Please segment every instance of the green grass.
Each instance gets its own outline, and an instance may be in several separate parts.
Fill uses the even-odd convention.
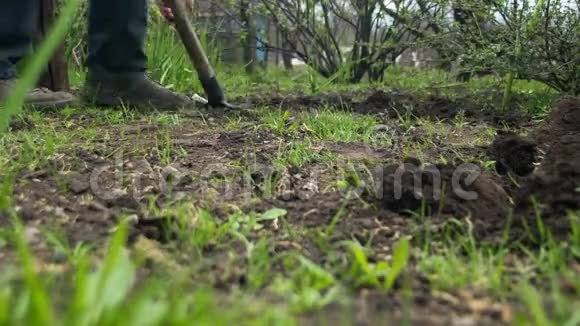
[[[306,130],[312,133],[315,138],[323,140],[329,140],[339,142],[362,142],[379,145],[384,142],[388,142],[388,139],[383,139],[380,134],[376,133],[375,129],[379,124],[377,120],[370,116],[364,116],[351,113],[332,110],[323,110],[313,114],[309,114],[302,116],[302,122]]]
[[[301,167],[311,164],[322,163],[330,163],[338,161],[339,155],[329,152],[322,152],[316,148],[312,140],[308,139],[309,140],[291,142],[286,144],[281,144],[275,160],[274,162],[283,166],[290,165]]]
[[[278,134],[285,136],[291,136],[298,131],[304,133],[314,140],[323,141],[346,142],[351,143],[356,142],[374,145],[384,145],[390,143],[390,139],[385,135],[377,130],[381,125],[375,117],[368,115],[363,115],[337,109],[333,108],[325,108],[312,112],[303,112],[298,114],[294,122],[288,125],[286,123],[291,117],[290,112],[286,111],[282,112],[280,111],[264,110],[260,111],[261,117],[265,126],[271,129]]]
[[[23,324],[32,323],[42,325],[91,325],[96,324],[119,325],[154,325],[165,324],[188,325],[192,323],[207,325],[227,325],[235,321],[242,319],[256,325],[267,325],[273,322],[283,325],[291,324],[292,318],[284,309],[279,309],[264,302],[257,298],[241,298],[233,302],[224,300],[219,292],[210,288],[190,289],[185,281],[179,281],[179,275],[175,275],[169,284],[166,278],[153,277],[139,281],[136,272],[139,264],[129,256],[124,246],[127,229],[126,224],[122,224],[115,233],[108,246],[102,262],[95,270],[86,256],[79,257],[74,265],[74,271],[63,279],[67,287],[72,285],[72,291],[60,299],[62,307],[66,307],[65,311],[56,311],[55,297],[49,294],[56,290],[55,285],[59,285],[58,281],[46,283],[34,271],[34,260],[24,241],[21,226],[17,228],[14,237],[22,264],[24,276],[24,288],[16,288],[6,281],[1,284],[0,308],[0,324]],[[248,309],[247,302],[251,302],[252,308]]]

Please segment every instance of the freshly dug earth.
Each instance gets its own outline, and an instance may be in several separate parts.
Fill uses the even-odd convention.
[[[390,165],[385,168],[383,182],[383,192],[379,200],[385,209],[397,212],[419,211],[424,204],[424,214],[431,216],[447,216],[461,218],[470,216],[474,221],[477,233],[483,235],[496,230],[503,225],[510,208],[508,195],[495,179],[490,174],[483,172],[479,166],[472,164],[450,165],[452,164],[423,165],[418,159],[408,159],[401,164]]]
[[[532,173],[534,170],[537,157],[536,143],[530,139],[527,139],[511,132],[500,133],[493,142],[488,150],[488,156],[496,161],[496,169],[498,173],[503,174],[513,173],[519,176],[526,176]]]
[[[410,114],[416,117],[432,118],[450,120],[462,115],[466,118],[483,121],[496,125],[502,124],[513,126],[522,126],[530,121],[529,117],[516,108],[508,110],[504,113],[498,114],[497,110],[484,110],[477,99],[466,97],[461,97],[454,99],[444,96],[432,94],[425,98],[421,98],[409,93],[398,91],[385,91],[380,89],[367,92],[330,93],[315,95],[296,95],[257,97],[246,98],[244,102],[254,106],[266,106],[275,108],[295,110],[314,110],[319,108],[330,107],[337,109],[344,109],[363,114],[373,114],[388,120],[402,118]]]
[[[566,237],[570,229],[569,212],[580,210],[580,98],[564,98],[556,103],[544,123],[535,134],[538,146],[544,148],[547,152],[536,174],[527,182],[523,185],[517,197],[516,213],[522,217],[517,221],[528,224],[534,232],[536,237],[540,235],[540,229],[536,227],[536,212],[542,217],[543,224],[551,231],[554,237]],[[534,205],[533,197],[539,205]]]
[[[462,104],[451,100],[447,98],[431,95],[424,101],[417,101],[417,98],[409,94],[395,92],[390,93],[380,90],[373,93],[363,101],[356,103],[355,108],[357,112],[378,114],[385,113],[391,118],[397,118],[399,115],[404,117],[406,113],[411,113],[416,116],[421,117],[436,117],[442,119],[453,119],[459,114]]]
[[[484,121],[496,125],[502,124],[513,126],[518,126],[528,122],[529,119],[521,111],[516,108],[508,110],[504,113],[498,113],[497,110],[485,110],[478,100],[467,97],[460,97],[453,99],[449,97],[432,94],[425,99],[419,99],[411,94],[396,92],[386,92],[382,90],[378,90],[370,95],[363,101],[353,103],[353,110],[360,113],[367,113],[385,115],[392,119],[396,119],[411,114],[416,117],[419,117],[452,120],[462,115],[467,119]]]
[[[422,214],[438,217],[448,216],[458,218],[470,216],[473,220],[475,235],[485,237],[501,234],[507,225],[509,216],[513,213],[514,223],[510,231],[510,239],[538,240],[544,229],[549,230],[555,238],[567,237],[571,227],[569,213],[580,210],[580,98],[565,98],[555,103],[550,114],[541,127],[533,133],[532,139],[522,137],[512,133],[501,133],[488,149],[488,156],[497,162],[497,171],[502,174],[512,173],[524,177],[522,187],[514,191],[515,207],[510,204],[508,193],[510,189],[502,187],[503,182],[489,174],[482,172],[480,167],[472,164],[454,165],[426,165],[415,159],[408,159],[401,164],[387,166],[384,171],[382,194],[379,201],[385,209],[401,213],[411,211],[420,212],[424,204]],[[534,174],[535,163],[538,159],[538,147],[547,152],[540,166]],[[538,213],[542,218],[542,226],[535,220]]]
[[[562,141],[562,137],[567,136],[577,137],[580,127],[580,97],[564,97],[556,102],[553,106],[550,113],[543,122],[541,126],[532,133],[533,138],[542,149],[547,150],[552,146],[567,143]]]

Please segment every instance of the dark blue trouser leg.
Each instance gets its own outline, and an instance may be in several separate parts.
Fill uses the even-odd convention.
[[[94,0],[90,2],[89,25],[89,52],[88,65],[90,78],[100,79],[109,77],[122,76],[142,75],[145,71],[147,58],[144,52],[144,45],[147,23],[147,0]]]
[[[38,0],[2,0],[0,6],[0,79],[9,79],[15,76],[14,64],[30,50],[32,39],[35,16],[38,5]]]
[[[88,63],[90,75],[96,78],[121,76],[140,75],[146,70],[146,57],[144,53],[144,42],[146,33],[147,17],[147,0],[94,0],[90,2],[89,25],[89,54]],[[37,6],[39,0],[1,0],[0,7],[0,79],[6,79],[14,77],[14,63],[25,55],[30,49]]]

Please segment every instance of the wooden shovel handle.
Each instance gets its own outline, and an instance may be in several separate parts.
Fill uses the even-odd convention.
[[[190,59],[201,79],[207,80],[215,78],[215,74],[199,40],[194,30],[190,20],[186,12],[185,6],[182,0],[165,0],[165,2],[172,10],[175,27],[188,54]]]

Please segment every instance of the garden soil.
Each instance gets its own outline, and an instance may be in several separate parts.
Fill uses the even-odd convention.
[[[531,229],[536,240],[542,233],[534,219],[539,212],[545,227],[556,236],[564,236],[569,232],[568,211],[580,209],[580,98],[564,98],[554,105],[549,116],[537,130],[530,129],[530,119],[518,113],[500,114],[481,111],[474,101],[434,96],[424,99],[397,92],[374,91],[341,95],[300,96],[294,95],[246,98],[247,103],[276,110],[316,110],[329,105],[354,112],[377,115],[392,130],[398,131],[399,118],[407,113],[420,117],[448,120],[463,114],[472,124],[487,124],[491,129],[503,124],[518,126],[515,131],[530,131],[530,137],[504,133],[482,150],[471,148],[464,153],[475,155],[462,160],[450,159],[447,164],[437,163],[437,156],[426,159],[405,158],[400,148],[388,149],[334,142],[323,143],[319,151],[346,155],[353,162],[366,162],[369,156],[380,169],[380,178],[374,178],[348,195],[337,183],[345,184],[338,166],[325,164],[264,171],[276,157],[285,137],[265,128],[256,128],[260,121],[246,121],[248,127],[237,130],[218,129],[228,121],[217,117],[207,121],[182,124],[168,128],[141,121],[126,125],[110,125],[92,147],[75,146],[49,158],[49,166],[54,168],[21,171],[13,190],[16,210],[22,218],[29,242],[44,264],[57,263],[38,230],[54,228],[61,229],[71,243],[84,242],[100,246],[107,240],[119,218],[130,216],[133,220],[132,239],[143,237],[162,244],[171,242],[158,218],[146,209],[153,205],[161,210],[177,201],[186,199],[197,205],[208,207],[217,218],[225,221],[232,208],[260,212],[273,208],[285,208],[287,225],[267,222],[256,235],[257,240],[265,231],[276,240],[273,249],[277,253],[297,249],[316,262],[323,262],[328,258],[312,238],[296,240],[277,237],[289,230],[314,230],[330,235],[333,242],[355,240],[372,246],[371,260],[376,261],[389,258],[394,243],[404,236],[411,236],[419,227],[416,217],[429,217],[429,227],[455,219],[469,219],[476,237],[499,241],[509,220],[514,222],[510,239],[521,239]],[[427,280],[417,275],[409,305],[402,296],[387,296],[362,288],[353,294],[356,324],[369,325],[386,315],[398,321],[408,318],[416,325],[431,324],[504,324],[511,320],[510,306],[496,301],[489,295],[468,291],[444,294],[433,290]],[[437,140],[437,155],[456,151],[446,138]],[[483,159],[496,160],[499,174],[484,168],[479,163]],[[61,125],[63,131],[86,120],[80,115]],[[5,247],[0,247],[0,266],[13,259]],[[518,188],[509,182],[511,173],[517,175],[521,184]],[[152,154],[152,150],[165,154],[171,164]],[[9,216],[1,216],[0,226],[9,227]],[[272,189],[265,187],[273,175],[278,182]],[[241,271],[231,282],[239,285],[243,275]],[[305,316],[305,322],[317,321],[318,316]],[[408,136],[400,135],[400,141],[404,144]],[[228,288],[229,278],[220,285]],[[21,129],[34,128],[26,123]],[[204,255],[211,257],[211,249]]]

